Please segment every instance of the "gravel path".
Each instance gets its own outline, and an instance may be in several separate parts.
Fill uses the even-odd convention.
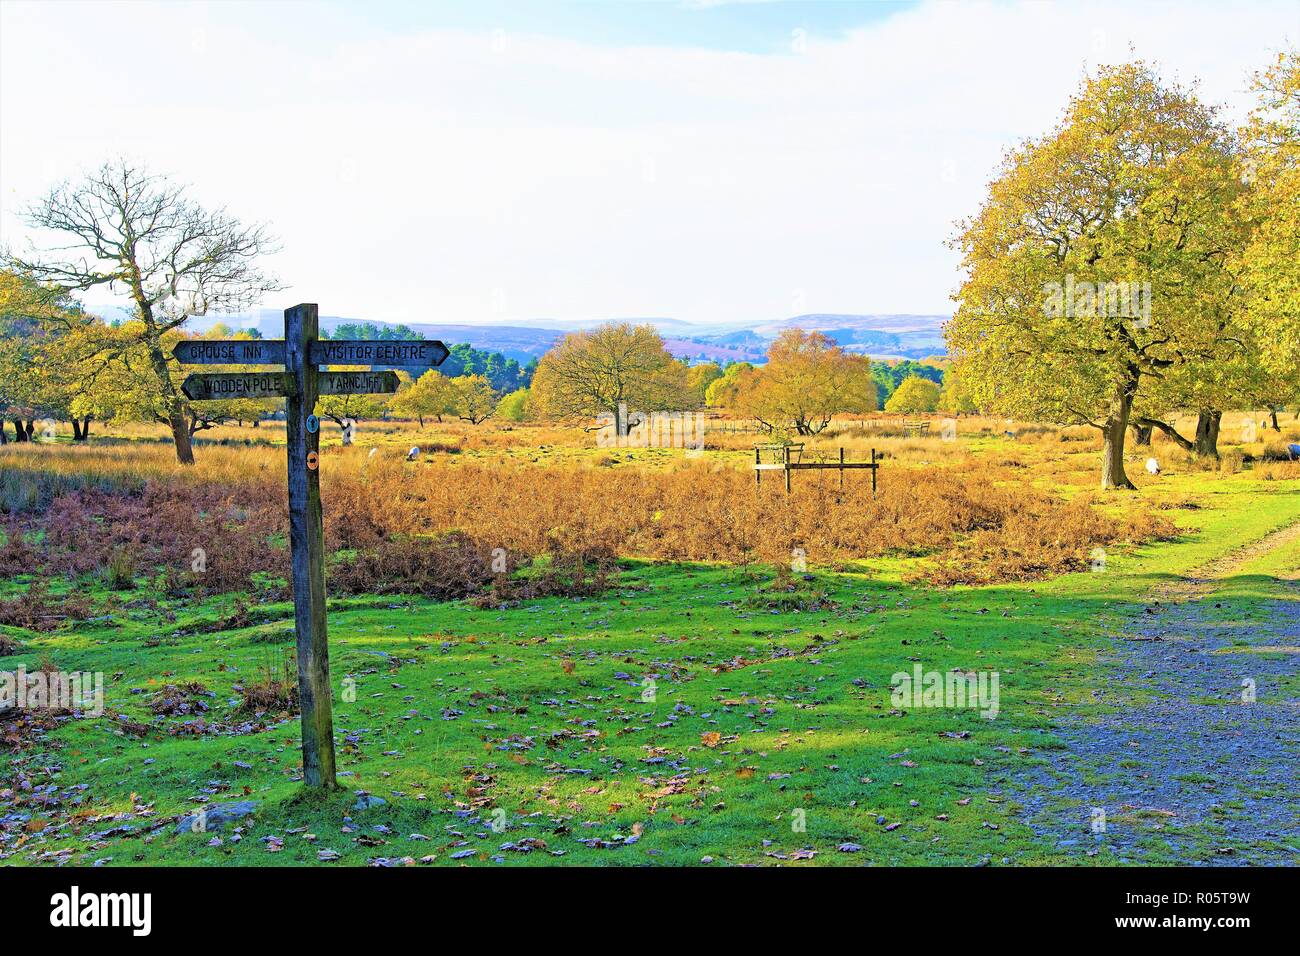
[[[1276,578],[1268,598],[1232,615],[1215,596],[1226,580],[1252,559],[1279,548],[1300,549],[1300,526],[1297,522],[1151,593],[1149,605],[1100,662],[1109,678],[1094,697],[1107,713],[1091,718],[1073,717],[1057,732],[1066,749],[1051,752],[1051,764],[1021,798],[1029,824],[1065,854],[1086,863],[1141,862],[1193,865],[1300,864],[1300,707],[1292,680],[1300,669],[1300,580]],[[1244,703],[1246,679],[1254,682],[1255,703]],[[1093,832],[1096,811],[1105,812],[1104,832]]]

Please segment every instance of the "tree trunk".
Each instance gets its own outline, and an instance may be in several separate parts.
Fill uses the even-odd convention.
[[[73,432],[73,442],[79,442],[83,440],[80,422],[77,418],[73,417],[71,421]]]
[[[1276,431],[1280,431],[1280,427],[1277,416],[1278,412],[1276,408],[1271,408],[1270,411],[1271,427]]]
[[[1222,412],[1217,410],[1203,409],[1198,416],[1194,449],[1197,456],[1219,458],[1217,444],[1220,427]]]
[[[30,442],[34,440],[35,420],[28,420],[25,425],[26,440]]]
[[[7,434],[4,427],[3,419],[0,419],[0,446],[5,446],[8,442]]]
[[[1102,428],[1104,440],[1101,486],[1104,490],[1131,489],[1135,487],[1127,477],[1124,466],[1124,445],[1136,382],[1119,389],[1110,415]]]
[[[1134,442],[1135,446],[1150,446],[1152,438],[1153,429],[1152,425],[1139,422],[1135,422],[1130,425],[1133,432]]]
[[[20,418],[13,418],[13,422],[15,429],[15,442],[20,443],[26,441],[27,438],[23,424]]]
[[[194,463],[192,445],[181,398],[171,378],[165,354],[153,320],[152,308],[137,290],[136,299],[142,317],[150,332],[146,345],[152,369],[157,381],[166,419],[172,432],[178,464],[189,465]]]
[[[169,416],[169,426],[171,430],[175,446],[178,464],[189,465],[194,464],[194,458],[190,433],[183,413],[178,402],[174,413]]]
[[[87,415],[82,420],[82,439],[80,440],[86,441],[89,437],[91,421],[92,421],[92,416]]]

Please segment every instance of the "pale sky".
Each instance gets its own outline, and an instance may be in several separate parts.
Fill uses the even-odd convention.
[[[1300,0],[1272,3],[865,3],[593,2],[337,3],[39,3],[0,0],[0,230],[4,242],[23,249],[29,237],[13,213],[57,182],[120,155],[192,185],[196,197],[248,221],[269,223],[284,249],[267,263],[288,287],[263,304],[277,310],[300,301],[319,302],[322,313],[395,322],[542,324],[633,316],[670,317],[697,323],[764,323],[807,312],[950,313],[958,262],[945,244],[957,220],[976,211],[1003,148],[1049,129],[1084,75],[1098,64],[1142,57],[1240,116],[1246,107],[1249,75],[1279,49],[1300,42]]]

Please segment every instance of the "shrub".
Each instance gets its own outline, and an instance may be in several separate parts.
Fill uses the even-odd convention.
[[[72,595],[62,598],[51,598],[48,592],[48,585],[42,581],[35,581],[30,584],[26,594],[15,598],[0,601],[0,623],[39,632],[51,631],[70,621],[86,620],[91,614],[93,608],[89,599],[79,595]]]
[[[135,568],[135,559],[132,551],[127,546],[118,546],[111,552],[107,561],[99,570],[99,577],[110,590],[128,590],[134,586]]]
[[[500,399],[496,407],[496,415],[501,419],[512,422],[523,422],[527,416],[529,393],[528,388],[522,388],[505,395]]]
[[[482,591],[493,577],[491,550],[462,532],[452,531],[439,536],[403,535],[383,538],[333,563],[329,575],[330,587],[335,593],[354,594],[419,593],[441,600],[459,599]]]
[[[583,553],[563,552],[549,556],[513,576],[504,573],[494,576],[486,590],[470,599],[479,608],[497,608],[545,597],[586,597],[601,594],[610,587],[610,580],[617,568],[614,553],[606,548],[597,551]]]
[[[256,678],[233,688],[241,697],[235,713],[298,713],[298,684],[295,655],[292,648],[283,648],[277,658],[274,654],[265,659],[260,673]]]
[[[1270,461],[1288,461],[1293,460],[1287,442],[1274,441],[1266,444],[1260,456],[1263,460]]]
[[[1000,464],[949,456],[937,441],[916,451],[929,466],[889,456],[873,498],[866,472],[847,472],[842,491],[835,472],[800,472],[789,496],[778,478],[755,484],[752,471],[702,460],[661,468],[481,463],[473,458],[427,460],[412,468],[395,456],[340,455],[338,464],[322,473],[329,590],[333,593],[419,593],[445,600],[490,593],[507,602],[525,593],[578,593],[604,584],[617,556],[669,561],[788,562],[792,548],[802,548],[811,562],[823,565],[890,554],[929,557],[928,579],[937,582],[1034,578],[1084,565],[1090,548],[1133,538],[1135,526],[1101,514],[1087,497],[1069,503],[1027,483],[1013,458]],[[6,523],[0,565],[77,576],[129,554],[133,570],[161,574],[168,593],[227,593],[255,590],[260,582],[290,577],[282,473],[227,463],[236,477],[221,483],[184,474],[117,491],[85,487],[56,497],[42,515],[15,516]],[[1173,529],[1165,519],[1143,519],[1147,532],[1158,535]],[[504,579],[492,565],[497,548],[510,556]],[[196,549],[206,555],[202,570],[191,570]]]
[[[4,533],[5,540],[0,545],[0,576],[11,577],[30,572],[39,566],[39,556],[36,550],[27,542],[25,533],[16,528],[11,528]]]

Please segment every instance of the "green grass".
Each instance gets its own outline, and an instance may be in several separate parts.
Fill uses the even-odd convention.
[[[0,846],[10,864],[110,861],[109,865],[362,865],[377,857],[434,857],[433,865],[473,865],[770,863],[880,865],[1071,862],[1015,820],[1014,783],[1057,744],[1051,729],[1061,715],[1091,708],[1095,654],[1151,587],[1300,517],[1300,491],[1286,484],[1186,475],[1149,494],[1197,497],[1203,509],[1174,512],[1186,538],[1108,556],[1107,570],[1025,585],[939,590],[902,584],[904,561],[874,560],[847,574],[816,569],[794,596],[771,593],[772,569],[626,563],[618,587],[598,599],[546,599],[502,611],[414,599],[371,598],[331,602],[330,633],[341,793],[323,798],[302,794],[297,720],[243,736],[171,736],[184,718],[167,718],[140,739],[124,735],[111,717],[69,721],[50,735],[51,748],[31,747],[16,757],[3,785],[54,786],[64,803],[45,809],[24,802],[35,823]],[[102,671],[111,713],[148,722],[151,693],[166,684],[196,680],[215,692],[209,719],[232,721],[234,687],[268,669],[293,638],[290,605],[266,605],[253,627],[207,632],[233,609],[235,598],[130,604],[147,593],[127,591],[104,619],[44,635],[16,634],[26,646],[4,668],[51,659],[63,670]],[[972,709],[894,709],[889,698],[892,675],[916,663],[928,670],[994,670],[1000,674],[1000,713],[990,721]],[[192,812],[199,801],[257,800],[241,838],[146,830],[152,820]],[[1227,613],[1240,613],[1297,555],[1269,555],[1227,585]],[[383,798],[387,805],[354,811],[358,789]],[[529,853],[499,848],[529,838],[546,843]],[[137,830],[95,841],[90,834],[126,825]],[[110,594],[92,582],[79,588],[108,603]],[[647,676],[655,680],[654,700],[642,701]],[[317,863],[323,849],[338,852],[339,862]],[[344,699],[345,680],[355,681],[355,699]],[[263,837],[284,841],[274,853]]]

